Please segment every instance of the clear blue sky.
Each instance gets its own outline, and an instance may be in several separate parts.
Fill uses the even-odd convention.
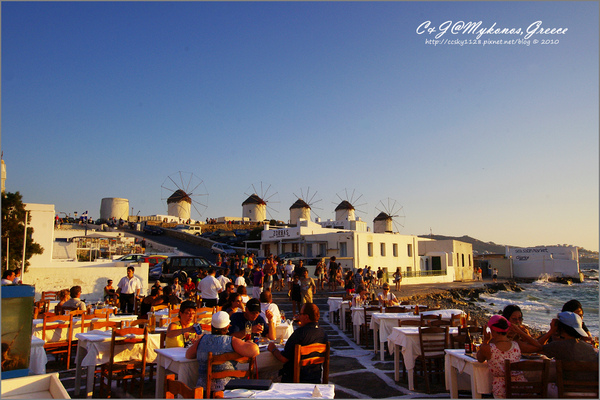
[[[168,176],[183,170],[202,179],[209,194],[204,217],[239,216],[250,185],[265,181],[276,193],[272,218],[289,220],[289,207],[301,190],[315,192],[321,219],[333,218],[339,195],[348,189],[362,195],[358,216],[372,224],[379,200],[393,198],[404,207],[404,234],[468,235],[486,241],[519,246],[571,244],[598,251],[599,199],[598,149],[599,127],[598,2],[315,2],[219,3],[187,2],[2,2],[2,149],[8,172],[7,191],[21,191],[26,202],[54,204],[57,212],[87,211],[97,219],[102,197],[124,197],[139,215],[166,214],[161,185]],[[438,29],[446,21],[482,22],[481,28],[522,28],[541,20],[543,28],[568,28],[565,34],[532,36],[529,45],[427,45],[435,34],[417,34],[417,26],[426,21]],[[525,35],[483,34],[480,41],[523,39]],[[440,39],[477,40],[476,34],[453,34],[448,31]],[[559,40],[559,44],[533,44],[533,40]]]

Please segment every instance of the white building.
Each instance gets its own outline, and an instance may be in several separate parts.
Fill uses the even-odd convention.
[[[510,247],[506,246],[506,257],[510,259],[512,263],[512,275],[516,278],[527,278],[536,279],[544,276],[551,277],[566,277],[580,279],[579,260],[578,251],[577,247],[571,246],[543,246],[523,248]]]
[[[450,282],[457,280],[472,280],[473,260],[471,244],[452,240],[438,241],[414,236],[389,233],[375,233],[367,231],[365,221],[331,221],[316,223],[301,218],[296,227],[273,229],[266,225],[261,237],[261,251],[263,255],[278,254],[285,252],[299,252],[308,258],[330,257],[334,255],[344,270],[363,268],[370,265],[373,272],[380,267],[388,273],[388,279],[399,267],[403,275],[403,284]]]

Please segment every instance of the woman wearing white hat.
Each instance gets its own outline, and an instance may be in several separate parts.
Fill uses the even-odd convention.
[[[207,368],[208,353],[211,352],[215,355],[231,352],[236,352],[242,356],[247,357],[254,357],[259,355],[259,346],[252,342],[246,342],[238,338],[228,335],[228,331],[230,323],[230,318],[228,313],[224,311],[220,311],[212,315],[211,328],[211,334],[205,334],[200,336],[186,351],[186,358],[191,359],[197,358],[199,362],[199,377],[195,387],[201,386],[206,388]],[[231,378],[225,378],[217,380],[212,380],[211,392],[223,391],[226,384]],[[236,369],[231,362],[227,362],[214,368],[219,371]]]

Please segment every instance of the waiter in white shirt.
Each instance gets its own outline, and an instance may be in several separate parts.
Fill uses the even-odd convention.
[[[210,267],[207,271],[207,276],[200,281],[198,287],[201,292],[202,300],[202,307],[213,307],[217,306],[218,302],[218,297],[219,293],[223,290],[221,283],[215,277],[216,272],[214,268]]]
[[[141,280],[133,275],[135,270],[133,266],[127,266],[127,275],[120,280],[118,284],[116,293],[119,294],[120,307],[121,313],[134,313],[134,300],[139,297],[142,287]]]

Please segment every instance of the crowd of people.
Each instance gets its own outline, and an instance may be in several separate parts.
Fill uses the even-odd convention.
[[[520,361],[522,353],[540,353],[549,358],[564,361],[589,361],[598,362],[597,340],[595,343],[583,320],[583,309],[581,303],[576,300],[571,300],[564,304],[560,312],[550,321],[550,329],[538,338],[531,337],[529,328],[523,324],[524,317],[521,308],[516,305],[509,305],[505,307],[501,315],[493,315],[488,322],[482,343],[477,353],[478,362],[488,362],[488,367],[493,377],[492,385],[494,398],[504,398],[506,394],[506,386],[504,370],[504,363],[506,359],[512,362]],[[556,397],[557,391],[554,384],[550,384],[548,392],[549,396]],[[526,377],[522,374],[517,374],[510,378],[514,381],[525,381]],[[589,379],[598,379],[598,375],[592,374]]]

